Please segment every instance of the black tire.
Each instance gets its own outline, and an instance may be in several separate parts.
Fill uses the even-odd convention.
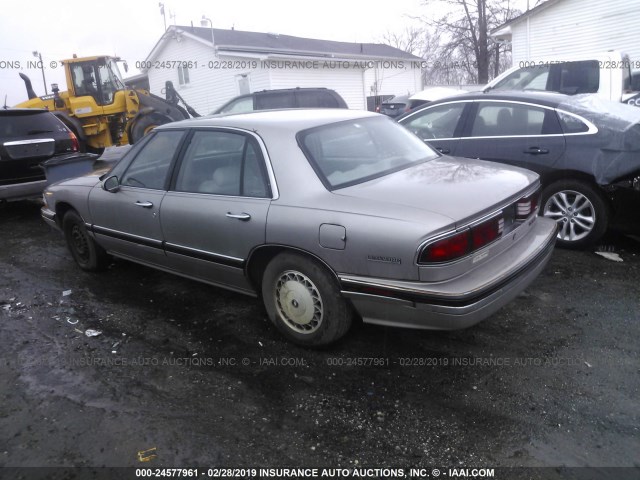
[[[608,203],[601,193],[588,183],[577,180],[563,180],[552,183],[543,189],[541,196],[540,215],[556,220],[559,226],[557,241],[557,245],[564,248],[579,249],[591,246],[601,238],[608,228],[610,214]]]
[[[88,234],[83,220],[75,211],[71,210],[63,216],[63,230],[67,243],[68,248],[78,266],[85,271],[96,271],[103,270],[108,265],[108,255],[102,247],[95,243],[92,237]]]
[[[86,152],[96,154],[101,156],[104,153],[105,149],[104,147],[96,147],[86,146]]]
[[[137,119],[131,129],[131,134],[130,143],[133,144],[137,142],[156,127],[173,121],[170,118],[160,114],[154,113],[149,113],[151,114],[144,115]]]
[[[336,341],[345,335],[351,326],[353,315],[349,304],[341,295],[337,282],[324,266],[304,256],[293,253],[281,253],[268,264],[263,274],[262,289],[263,302],[271,320],[285,337],[297,344],[308,347],[318,347],[327,345]],[[313,311],[308,308],[313,303]]]

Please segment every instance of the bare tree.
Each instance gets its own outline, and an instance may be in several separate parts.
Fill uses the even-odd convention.
[[[414,55],[422,57],[425,50],[425,40],[428,33],[425,29],[414,26],[407,26],[404,31],[398,32],[388,31],[384,34],[382,39],[384,43]]]
[[[460,71],[458,76],[467,78],[468,82],[487,83],[490,77],[495,75],[499,72],[501,65],[501,57],[505,51],[505,47],[493,41],[489,36],[489,32],[493,29],[518,15],[519,11],[513,8],[512,0],[425,0],[424,5],[431,7],[436,6],[435,11],[447,10],[445,14],[438,17],[422,17],[425,24],[432,29],[435,35],[441,39],[439,56],[449,69],[454,68]]]

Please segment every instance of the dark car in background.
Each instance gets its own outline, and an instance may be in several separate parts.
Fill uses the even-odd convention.
[[[17,200],[40,195],[47,183],[44,169],[41,165],[44,161],[79,151],[79,144],[77,138],[60,120],[47,110],[41,109],[20,109],[6,108],[0,110],[0,201],[9,200]]]
[[[391,99],[380,104],[381,105],[377,108],[377,112],[388,116],[392,118],[396,118],[410,111],[411,109],[410,105],[411,103],[408,95],[402,95],[400,96],[396,96]]]
[[[558,245],[579,248],[593,244],[603,235],[615,215],[636,211],[640,201],[640,112],[637,108],[589,95],[571,96],[547,92],[494,92],[467,94],[436,101],[399,119],[399,123],[444,154],[495,161],[528,168],[540,174],[543,187],[540,212],[558,222]]]
[[[228,102],[214,111],[213,114],[228,113],[244,113],[257,110],[277,109],[288,108],[348,108],[347,104],[341,96],[333,90],[325,88],[301,88],[266,90],[238,96]]]

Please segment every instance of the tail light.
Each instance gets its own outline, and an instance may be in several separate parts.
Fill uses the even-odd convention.
[[[427,246],[420,255],[419,263],[433,263],[450,261],[464,256],[470,252],[470,230],[468,229],[437,241]]]
[[[524,220],[530,216],[537,209],[539,201],[540,191],[536,190],[535,192],[527,196],[522,198],[516,202],[516,220]]]
[[[381,109],[380,105],[379,105],[375,107],[375,111],[376,113],[380,113],[380,109]]]
[[[76,152],[79,151],[79,142],[77,138],[73,132],[69,132],[69,139],[70,137],[72,143],[71,150],[72,151]]]
[[[504,227],[504,220],[502,215],[498,215],[463,230],[447,236],[425,246],[419,255],[418,263],[422,264],[429,263],[438,263],[447,262],[459,259],[480,249],[500,238],[502,235]]]

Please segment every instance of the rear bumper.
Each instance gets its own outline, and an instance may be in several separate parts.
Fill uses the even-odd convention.
[[[37,197],[41,196],[44,189],[47,184],[47,180],[37,180],[39,181],[28,182],[24,183],[0,186],[0,200],[21,200],[21,199]]]
[[[535,223],[531,232],[509,250],[495,259],[492,267],[502,269],[504,273],[499,280],[488,284],[483,282],[483,268],[478,269],[453,280],[438,283],[389,281],[382,279],[341,275],[342,295],[351,300],[354,306],[365,322],[400,327],[442,330],[453,330],[469,327],[487,318],[513,299],[531,283],[545,267],[552,255],[556,237],[556,225],[554,221],[540,217]]]

